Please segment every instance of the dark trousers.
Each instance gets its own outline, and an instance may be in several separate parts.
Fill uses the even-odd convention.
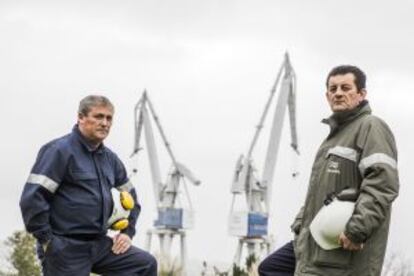
[[[154,257],[148,253],[136,247],[132,246],[124,253],[116,256],[111,250],[113,243],[110,237],[104,236],[88,241],[58,236],[54,236],[50,242],[45,253],[38,251],[42,264],[43,272],[44,276],[89,276],[91,272],[107,276],[139,276],[157,276],[157,263]]]
[[[263,260],[259,266],[258,270],[260,276],[293,276],[294,274],[296,262],[292,240],[286,244],[271,254]]]

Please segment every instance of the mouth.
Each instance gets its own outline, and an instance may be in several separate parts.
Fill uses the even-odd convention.
[[[101,133],[106,134],[108,133],[108,130],[104,129],[98,129],[100,130],[96,130]]]

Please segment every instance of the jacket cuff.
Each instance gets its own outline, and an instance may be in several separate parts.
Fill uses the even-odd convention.
[[[121,231],[121,233],[126,234],[131,238],[131,241],[135,235],[135,231],[136,232],[134,227],[129,227]]]
[[[290,227],[292,232],[297,235],[299,234],[301,227],[301,222],[300,220],[296,220]]]
[[[32,234],[38,240],[40,244],[44,244],[51,240],[53,235],[51,231],[40,231]]]

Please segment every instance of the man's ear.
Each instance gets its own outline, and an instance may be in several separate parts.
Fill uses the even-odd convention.
[[[362,99],[365,99],[367,94],[367,90],[364,88],[362,89],[357,93],[361,94]]]
[[[326,101],[329,105],[330,107],[331,105],[331,98],[329,98],[333,96],[331,95],[330,95],[329,91],[326,91],[325,93],[325,97]]]
[[[84,117],[85,116],[81,113],[78,113],[77,120],[78,124]]]

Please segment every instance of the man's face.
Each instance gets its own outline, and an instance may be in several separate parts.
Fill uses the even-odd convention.
[[[78,117],[78,123],[79,129],[85,138],[94,144],[99,145],[108,135],[112,124],[113,114],[113,108],[109,106],[92,106],[88,114],[87,115],[79,114]]]
[[[355,83],[355,77],[352,73],[348,73],[343,75],[335,75],[330,77],[328,81],[328,85],[326,95],[329,104],[333,112],[339,112],[344,111],[351,110],[355,108],[365,99],[366,93],[365,88],[358,91],[357,87]]]

